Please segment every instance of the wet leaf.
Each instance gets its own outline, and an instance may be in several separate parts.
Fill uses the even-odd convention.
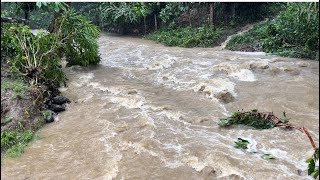
[[[289,118],[283,117],[285,118],[280,118],[280,120],[282,123],[286,123],[289,122]]]
[[[314,177],[315,178],[317,178],[319,175],[319,167],[318,163],[315,163],[319,161],[319,149],[317,148],[314,153],[312,157],[306,160],[306,161],[308,164],[308,175],[310,175]]]
[[[310,175],[314,172],[315,168],[315,163],[313,159],[311,159],[310,163],[309,161],[308,171],[308,175]]]
[[[316,179],[319,175],[319,170],[317,170],[313,175],[314,178]]]
[[[275,157],[271,154],[263,154],[261,157],[264,159],[275,159]]]
[[[246,149],[249,147],[247,147],[250,143],[250,142],[244,139],[240,138],[239,137],[237,141],[235,141],[235,143],[234,147],[237,148],[242,149]]]

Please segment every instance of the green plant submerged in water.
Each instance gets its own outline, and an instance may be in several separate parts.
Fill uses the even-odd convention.
[[[292,129],[296,129],[305,134],[306,134],[312,146],[315,151],[312,157],[307,160],[308,166],[308,175],[312,176],[316,179],[319,175],[319,149],[316,145],[313,139],[308,131],[305,127],[297,127],[293,125],[288,123],[289,119],[286,116],[285,112],[283,113],[284,117],[280,118],[274,116],[272,112],[259,112],[255,109],[247,112],[235,112],[229,117],[220,119],[219,126],[224,127],[229,126],[235,124],[242,124],[246,125],[251,126],[258,129],[267,129],[275,127],[279,127]],[[235,142],[235,147],[237,148],[246,149],[249,142],[238,137],[238,141]],[[269,154],[265,154],[261,157],[264,159],[274,159],[273,155]]]
[[[317,178],[319,175],[319,148],[316,148],[314,153],[313,156],[306,161],[308,164],[308,175],[310,175],[314,177],[315,178]]]
[[[257,109],[254,109],[254,110],[246,112],[235,112],[229,117],[225,118],[221,118],[218,124],[219,126],[224,127],[229,126],[235,124],[241,124],[253,127],[259,129],[268,129],[272,128],[276,126],[290,128],[295,128],[291,125],[287,123],[289,119],[285,116],[285,112],[283,118],[278,118],[274,116],[272,112],[260,112],[259,113]]]
[[[244,139],[240,138],[239,137],[237,141],[235,141],[235,143],[234,147],[240,149],[248,149],[248,147],[247,147],[250,143],[250,142]]]

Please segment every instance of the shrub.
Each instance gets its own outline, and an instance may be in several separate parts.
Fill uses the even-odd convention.
[[[77,65],[86,66],[92,64],[98,64],[100,61],[100,57],[98,53],[98,45],[97,41],[100,32],[99,29],[83,16],[79,15],[73,10],[69,10],[64,12],[62,16],[58,18],[58,23],[60,26],[60,32],[57,34],[61,33],[61,41],[65,44],[62,48],[68,62],[68,65]]]
[[[8,63],[10,66],[12,71],[21,73],[28,79],[31,84],[34,84],[50,82],[55,84],[59,84],[65,80],[65,76],[61,69],[59,66],[60,57],[58,56],[57,51],[61,44],[59,41],[58,36],[54,34],[47,34],[41,32],[34,36],[30,31],[30,26],[15,25],[11,25],[6,27],[2,36],[1,37],[2,50],[9,56]]]
[[[252,47],[253,50],[256,47],[262,48],[262,44],[261,40],[267,38],[266,30],[267,30],[269,22],[265,22],[265,23],[258,24],[253,27],[252,29],[245,33],[241,35],[237,35],[233,36],[227,44],[226,47],[226,49],[233,50],[238,50],[242,51],[244,47],[245,48]]]
[[[211,47],[217,44],[217,39],[220,37],[221,33],[221,29],[213,30],[211,27],[207,26],[203,26],[198,28],[187,27],[183,28],[171,29],[157,31],[146,36],[147,39],[153,40],[164,44],[168,46],[177,46],[190,48],[193,47]]]
[[[284,56],[306,58],[315,59],[319,48],[319,3],[290,3],[287,9],[281,13],[277,19],[268,26],[267,32],[268,38],[263,40],[263,49],[267,52],[278,54]]]
[[[30,130],[28,130],[21,134],[16,133],[18,132],[4,131],[2,131],[1,134],[1,146],[8,148],[9,148],[14,145],[18,143],[25,143],[29,142],[32,138],[33,136],[33,132]]]
[[[1,148],[5,148],[8,149],[6,153],[6,156],[9,157],[15,157],[21,155],[24,151],[24,149],[27,144],[33,137],[33,132],[30,130],[28,130],[21,134],[15,133],[17,132],[6,131],[2,131],[1,134]]]
[[[278,17],[272,21],[257,26],[240,36],[233,37],[228,43],[226,48],[232,50],[242,50],[237,47],[239,46],[253,46],[258,45],[262,48],[264,52],[275,54],[282,56],[300,58],[319,59],[319,7],[319,3],[289,3],[286,10],[280,13]]]

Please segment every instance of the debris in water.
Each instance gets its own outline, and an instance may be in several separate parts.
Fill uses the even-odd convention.
[[[263,154],[261,157],[264,159],[275,159],[275,157],[271,154]]]
[[[218,125],[222,127],[229,126],[233,124],[242,124],[254,127],[258,129],[267,129],[275,127],[279,127],[289,129],[296,129],[301,132],[306,134],[311,144],[315,151],[312,157],[307,160],[308,166],[308,175],[312,176],[316,179],[319,175],[319,149],[316,145],[313,139],[308,131],[305,127],[297,127],[293,125],[288,123],[290,119],[286,117],[286,113],[283,111],[283,118],[279,118],[274,116],[272,112],[259,112],[255,109],[247,112],[234,112],[232,116],[225,118],[220,119]],[[234,142],[236,143],[235,148],[247,149],[248,147],[249,141],[239,138],[238,137],[238,141]],[[274,157],[270,154],[264,154],[261,158],[268,159],[273,159]],[[301,173],[298,169],[299,176]]]
[[[319,175],[319,150],[320,149],[316,148],[314,153],[313,156],[306,161],[308,164],[308,175],[310,175],[314,177],[316,179]]]
[[[233,113],[232,116],[225,118],[221,118],[218,124],[219,126],[224,127],[229,126],[235,124],[242,124],[246,125],[251,126],[258,129],[267,129],[275,127],[278,127],[290,129],[294,128],[299,130],[299,131],[303,132],[302,128],[298,128],[288,123],[289,119],[285,116],[285,112],[284,111],[284,116],[283,118],[279,118],[274,115],[273,112],[260,112],[259,113],[257,109],[254,109],[254,110],[246,112],[242,112],[238,111]]]
[[[251,143],[249,141],[241,138],[238,138],[237,142],[236,140],[235,143],[234,147],[236,148],[243,149],[248,149],[248,147],[247,146]]]

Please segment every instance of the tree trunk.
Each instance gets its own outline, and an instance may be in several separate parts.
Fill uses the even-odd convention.
[[[235,23],[236,13],[235,8],[236,10],[236,3],[232,3],[231,10],[232,17],[231,21],[232,25]]]
[[[189,26],[192,26],[191,17],[191,9],[189,9],[188,14]]]
[[[28,21],[26,19],[22,19],[10,17],[1,17],[1,22],[10,23],[25,23]]]
[[[236,16],[235,11],[236,7],[236,3],[233,3],[232,8],[232,18],[235,19],[235,14]]]
[[[54,12],[54,16],[53,20],[52,20],[49,28],[49,32],[51,33],[55,33],[57,30],[57,20],[61,15],[63,12],[63,10],[59,10],[58,12]],[[71,2],[66,2],[66,3],[70,8],[71,6]]]
[[[24,13],[24,16],[26,20],[28,20],[29,14],[28,10],[27,9]]]
[[[61,9],[59,12],[54,12],[54,16],[53,20],[52,20],[49,28],[49,32],[52,33],[56,33],[57,29],[57,20],[61,15],[63,12]]]
[[[157,27],[157,17],[155,13],[154,15],[154,21],[155,25],[154,23],[155,27],[155,30],[159,29]]]
[[[147,29],[146,20],[146,16],[144,16],[144,34],[146,34]]]
[[[209,17],[210,21],[210,24],[213,29],[215,28],[214,19],[214,3],[210,3],[210,19]]]

